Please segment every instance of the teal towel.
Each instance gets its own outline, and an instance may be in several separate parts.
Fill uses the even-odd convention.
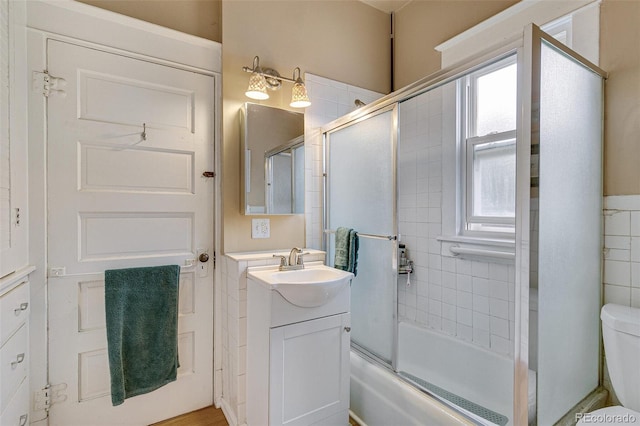
[[[334,266],[335,268],[351,272],[355,275],[357,275],[357,260],[359,241],[357,232],[352,229],[343,227],[339,227],[336,231],[335,244],[335,249]]]
[[[150,392],[166,384],[176,380],[178,364],[177,333],[178,305],[178,292],[180,267],[176,265],[110,270],[105,271],[105,304],[108,351],[111,381],[111,399],[114,406],[122,404],[126,398]]]

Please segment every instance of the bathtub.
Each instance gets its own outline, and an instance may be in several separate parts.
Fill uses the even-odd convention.
[[[350,410],[352,417],[361,424],[370,426],[446,425],[472,425],[469,421],[455,411],[449,408],[404,382],[393,373],[383,367],[373,364],[354,351],[351,351]]]
[[[502,356],[466,342],[401,321],[398,332],[398,348],[397,370],[418,377],[488,409],[512,419],[513,403],[513,362],[509,357]],[[408,384],[386,368],[373,364],[352,350],[351,357],[351,412],[367,426],[475,424],[466,417]],[[513,425],[510,419],[507,425]],[[536,382],[534,377],[530,384]],[[532,390],[535,396],[535,386]]]

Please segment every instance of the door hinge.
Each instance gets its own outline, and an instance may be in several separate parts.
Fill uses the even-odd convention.
[[[217,252],[213,251],[212,259],[213,269],[216,269],[216,253]]]
[[[66,401],[67,397],[66,392],[67,386],[66,382],[54,385],[48,384],[40,390],[35,392],[34,404],[37,411],[43,410],[48,411],[52,405],[58,403]]]
[[[49,269],[48,276],[49,278],[60,277],[64,277],[66,274],[66,267],[50,267]]]
[[[67,83],[65,79],[52,76],[46,71],[42,72],[34,71],[32,75],[32,90],[42,93],[46,97],[57,96],[62,97],[66,97],[66,91],[63,89]]]

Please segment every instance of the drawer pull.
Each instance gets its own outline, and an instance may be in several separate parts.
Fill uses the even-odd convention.
[[[22,362],[24,361],[25,357],[25,353],[22,353],[17,355],[16,360],[11,362],[11,365],[13,369],[17,364],[23,363]]]
[[[21,303],[19,307],[13,310],[16,316],[20,314],[23,311],[27,310],[29,303],[27,302],[23,302],[25,303]]]
[[[25,426],[27,423],[28,418],[28,414],[24,414],[20,416],[19,422],[19,426]]]

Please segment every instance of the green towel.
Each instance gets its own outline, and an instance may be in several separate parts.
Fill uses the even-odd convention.
[[[176,265],[110,270],[105,271],[105,305],[108,348],[111,382],[111,399],[114,406],[122,404],[126,398],[150,392],[166,384],[176,380],[178,364],[177,333],[178,303],[178,292],[180,267]]]
[[[335,268],[351,272],[355,275],[357,275],[357,259],[359,242],[357,232],[352,229],[343,227],[339,227],[336,231],[335,244],[335,249],[334,266]]]

